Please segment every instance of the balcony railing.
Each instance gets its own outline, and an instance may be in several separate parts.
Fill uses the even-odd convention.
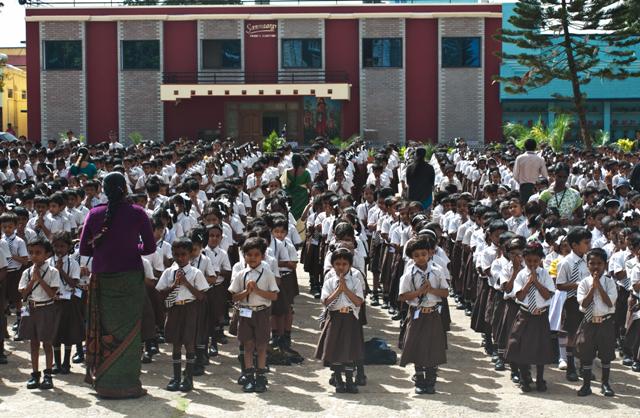
[[[325,83],[348,83],[348,77],[345,72],[335,71],[317,71],[313,70],[309,71],[300,70],[261,72],[244,72],[240,70],[234,71],[212,71],[190,72],[165,72],[163,75],[163,84],[302,84]]]

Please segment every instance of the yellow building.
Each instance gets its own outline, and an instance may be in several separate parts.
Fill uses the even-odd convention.
[[[25,70],[10,64],[13,56],[9,55],[8,63],[0,69],[3,75],[3,89],[0,93],[0,108],[1,120],[0,131],[6,131],[9,123],[18,136],[23,135],[28,136],[27,125],[27,79]]]

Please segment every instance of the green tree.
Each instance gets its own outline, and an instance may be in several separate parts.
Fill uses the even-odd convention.
[[[494,78],[505,84],[505,91],[514,94],[525,93],[529,90],[546,85],[555,79],[570,82],[572,95],[567,97],[555,93],[554,98],[572,101],[579,123],[581,136],[586,148],[591,148],[592,140],[587,125],[585,101],[586,97],[582,87],[595,79],[619,80],[640,76],[640,72],[631,71],[629,66],[636,60],[632,46],[640,42],[636,21],[631,18],[632,9],[640,9],[636,0],[519,0],[509,21],[514,29],[503,29],[496,37],[505,43],[514,44],[518,49],[517,53],[498,53],[503,60],[514,60],[527,69],[524,75],[505,77],[498,76]]]
[[[237,4],[241,4],[243,0],[164,0],[162,4],[169,5],[222,5]]]
[[[157,0],[123,0],[123,4],[127,6],[149,6],[158,5],[159,1]]]

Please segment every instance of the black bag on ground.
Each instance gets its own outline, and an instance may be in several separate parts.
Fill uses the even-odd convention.
[[[383,339],[379,338],[373,338],[365,342],[365,364],[370,365],[395,365],[397,361],[397,355]]]

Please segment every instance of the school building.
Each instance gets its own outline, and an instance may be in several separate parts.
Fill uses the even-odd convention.
[[[501,69],[496,53],[501,44],[492,37],[503,23],[501,4],[430,2],[415,4],[271,5],[203,6],[154,6],[91,8],[27,8],[27,63],[30,137],[46,140],[70,129],[86,136],[91,143],[105,140],[110,129],[117,131],[124,142],[134,132],[149,140],[166,141],[182,136],[196,137],[233,136],[241,141],[262,139],[273,130],[280,132],[286,124],[287,139],[304,143],[319,135],[347,137],[358,134],[373,142],[417,140],[447,141],[460,136],[472,142],[500,139],[502,119],[500,86],[491,80]]]

